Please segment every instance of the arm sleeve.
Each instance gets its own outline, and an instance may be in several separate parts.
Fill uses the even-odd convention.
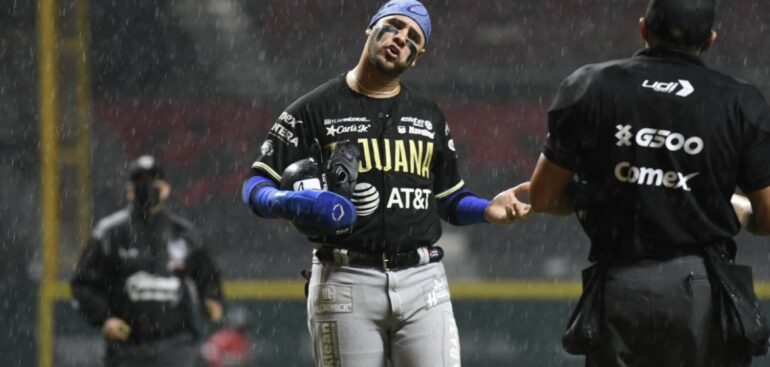
[[[263,176],[257,174],[248,178],[244,183],[242,189],[242,197],[245,204],[250,207],[255,214],[264,218],[276,218],[280,215],[273,211],[273,194],[278,190],[275,182]]]
[[[223,298],[220,270],[206,249],[201,247],[192,252],[187,259],[187,265],[190,276],[195,283],[201,298],[208,298],[217,300],[221,302]]]
[[[106,257],[102,249],[101,242],[95,239],[91,239],[84,250],[79,259],[71,279],[70,283],[73,299],[72,303],[74,308],[85,318],[87,322],[95,326],[100,326],[111,315],[108,298],[108,279],[109,275],[106,269]]]
[[[770,186],[770,109],[765,99],[756,88],[751,87],[741,101],[741,112],[744,126],[743,143],[740,155],[737,183],[743,192],[750,193]]]
[[[438,201],[438,213],[441,218],[451,224],[460,226],[487,222],[484,216],[484,211],[489,204],[489,200],[483,199],[478,197],[466,189],[463,188],[447,197]]]
[[[588,73],[586,68],[581,68],[563,81],[551,106],[548,113],[548,135],[542,153],[552,162],[563,168],[575,172],[578,168],[582,151],[582,143],[584,136],[588,132],[585,126],[585,120],[583,102],[589,90]]]
[[[437,142],[435,164],[432,171],[434,176],[434,181],[433,186],[436,200],[441,200],[448,197],[463,188],[465,184],[459,175],[456,150],[454,141],[448,124],[445,120],[443,114],[439,111],[442,120],[436,135],[441,138],[436,140]]]

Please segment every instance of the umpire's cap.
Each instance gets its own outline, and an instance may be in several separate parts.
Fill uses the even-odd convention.
[[[663,40],[681,46],[697,46],[702,45],[708,40],[712,30],[715,14],[716,0],[650,0],[645,17],[650,31]]]
[[[158,161],[151,155],[143,155],[129,163],[128,169],[129,177],[132,181],[146,175],[154,179],[164,179],[164,170]]]

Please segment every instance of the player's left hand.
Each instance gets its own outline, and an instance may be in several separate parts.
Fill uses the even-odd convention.
[[[210,298],[204,298],[204,306],[206,310],[207,314],[209,318],[212,322],[217,323],[221,321],[223,316],[223,310],[222,306],[220,302],[214,299]]]
[[[518,197],[525,197],[529,189],[529,182],[525,182],[502,192],[496,195],[484,212],[485,217],[490,223],[509,224],[515,221],[524,219],[530,215],[531,211],[531,206],[521,201]]]

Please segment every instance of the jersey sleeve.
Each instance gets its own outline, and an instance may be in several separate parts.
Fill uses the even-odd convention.
[[[73,298],[72,305],[83,317],[88,323],[97,326],[101,325],[110,315],[107,288],[108,290],[109,273],[106,267],[106,259],[101,242],[97,239],[93,238],[89,241],[79,259],[72,276],[70,283]]]
[[[770,109],[766,100],[756,88],[751,87],[740,100],[741,106],[741,113],[743,120],[743,141],[738,172],[737,183],[743,192],[750,193],[770,186]]]
[[[577,71],[563,81],[551,106],[548,113],[548,134],[543,149],[543,154],[552,162],[573,172],[577,171],[581,152],[582,142],[585,131],[585,112],[584,102],[589,88],[585,68]]]
[[[187,265],[189,269],[191,278],[194,280],[199,293],[202,297],[222,301],[223,296],[220,271],[208,250],[204,247],[200,247],[194,250],[187,259]]]
[[[301,99],[290,106],[280,115],[270,129],[260,148],[259,156],[252,165],[252,173],[267,177],[280,183],[282,173],[287,166],[299,160],[309,157],[310,148],[313,143],[313,137],[311,131],[310,105]]]
[[[439,111],[441,118],[441,124],[437,125],[441,127],[436,133],[438,146],[436,158],[436,162],[433,172],[435,176],[433,187],[436,199],[440,200],[449,196],[464,187],[464,182],[461,178],[458,170],[457,155],[455,145],[450,128],[442,113]]]

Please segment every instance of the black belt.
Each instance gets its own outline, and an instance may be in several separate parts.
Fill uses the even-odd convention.
[[[358,251],[349,249],[337,248],[330,246],[323,246],[315,251],[315,255],[320,261],[343,265],[379,268],[384,271],[402,269],[440,261],[444,257],[444,252],[442,248],[438,246],[423,247],[410,251],[395,253],[377,253]]]
[[[646,248],[639,250],[634,253],[627,253],[621,252],[612,257],[613,261],[615,265],[637,262],[643,260],[664,260],[681,257],[696,255],[696,256],[705,257],[707,252],[706,248],[713,248],[716,253],[723,254],[724,259],[734,259],[734,250],[731,252],[729,244],[717,242],[713,243],[673,245],[663,245]]]

